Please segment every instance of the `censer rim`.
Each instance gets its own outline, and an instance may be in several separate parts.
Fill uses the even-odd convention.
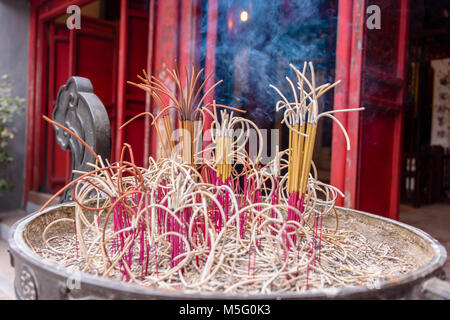
[[[144,298],[155,299],[222,299],[226,300],[257,299],[277,300],[282,299],[328,299],[332,298],[345,299],[371,295],[380,296],[386,291],[404,286],[412,287],[421,281],[433,276],[433,274],[443,266],[447,257],[446,249],[434,238],[424,231],[407,224],[381,216],[358,210],[335,206],[339,211],[364,216],[397,226],[411,232],[423,240],[429,245],[433,255],[429,262],[424,264],[412,271],[398,276],[394,279],[382,280],[377,287],[359,286],[333,287],[300,292],[265,294],[235,294],[216,292],[212,293],[202,292],[186,292],[182,290],[166,291],[159,289],[141,287],[135,284],[129,283],[114,279],[104,278],[84,272],[80,272],[81,283],[114,291],[126,291],[128,295]],[[48,273],[55,274],[62,279],[70,278],[69,268],[65,267],[40,256],[30,248],[23,237],[23,233],[30,222],[49,212],[66,207],[75,207],[74,201],[49,207],[41,212],[35,212],[15,223],[12,227],[8,242],[12,253],[20,256],[29,265]]]

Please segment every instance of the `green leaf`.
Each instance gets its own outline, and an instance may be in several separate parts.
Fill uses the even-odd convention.
[[[8,145],[9,140],[14,139],[14,133],[16,129],[13,122],[16,116],[21,114],[25,109],[25,99],[17,96],[12,97],[12,87],[9,81],[9,77],[6,75],[1,76],[0,87],[0,163],[9,163],[13,161],[13,156],[4,150]],[[0,177],[0,190],[6,189],[8,184],[6,180]]]

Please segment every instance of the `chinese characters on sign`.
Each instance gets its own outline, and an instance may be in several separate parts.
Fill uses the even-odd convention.
[[[441,60],[433,60],[431,64],[434,70],[434,81],[433,104],[432,124],[431,141],[431,145],[439,145],[445,148],[450,148],[450,59],[443,59]]]

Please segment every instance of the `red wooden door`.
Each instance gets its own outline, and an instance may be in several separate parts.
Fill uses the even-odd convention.
[[[94,91],[106,107],[111,122],[112,136],[113,142],[115,137],[116,104],[117,32],[116,24],[106,21],[87,17],[83,17],[83,27],[78,30],[74,29],[69,31],[65,24],[58,24],[53,22],[49,24],[49,56],[47,114],[51,117],[56,101],[58,90],[66,82],[69,77],[74,75],[89,78],[93,85]],[[47,125],[47,154],[46,169],[44,173],[45,180],[44,191],[54,192],[67,183],[71,172],[71,157],[70,152],[62,150],[56,143],[52,127]]]
[[[351,142],[352,150],[346,151],[342,135],[334,128],[333,137],[332,174],[331,182],[345,192],[345,201],[341,199],[339,204],[384,216],[398,220],[400,181],[401,147],[403,119],[403,109],[406,81],[406,67],[408,36],[409,0],[340,0],[339,5],[338,37],[336,70],[336,78],[343,79],[343,85],[335,94],[335,108],[353,108],[361,106],[366,108],[362,113],[341,113],[339,117],[347,127]],[[367,14],[367,8],[373,4],[380,8],[381,29],[368,29],[367,20],[373,13]]]
[[[94,92],[104,104],[111,122],[111,135],[113,142],[116,135],[115,126],[116,114],[117,56],[117,24],[109,21],[87,17],[83,17],[83,26],[80,30],[73,29],[71,32],[71,58],[70,63],[72,70],[71,74],[74,75],[88,78],[92,83],[94,88]]]

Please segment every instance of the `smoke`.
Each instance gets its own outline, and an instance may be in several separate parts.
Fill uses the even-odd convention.
[[[275,119],[275,104],[278,99],[277,94],[269,87],[270,83],[277,86],[290,97],[290,90],[285,79],[286,75],[293,77],[293,73],[288,66],[290,62],[299,67],[303,66],[303,61],[313,61],[317,70],[322,70],[325,77],[322,81],[332,81],[334,72],[336,31],[337,1],[317,0],[242,1],[220,0],[219,4],[218,35],[216,49],[216,80],[225,80],[215,91],[215,98],[222,103],[233,105],[247,110],[247,117],[263,128],[271,128]],[[241,15],[244,11],[248,13],[248,20],[242,22]],[[205,19],[202,27],[206,28]]]

